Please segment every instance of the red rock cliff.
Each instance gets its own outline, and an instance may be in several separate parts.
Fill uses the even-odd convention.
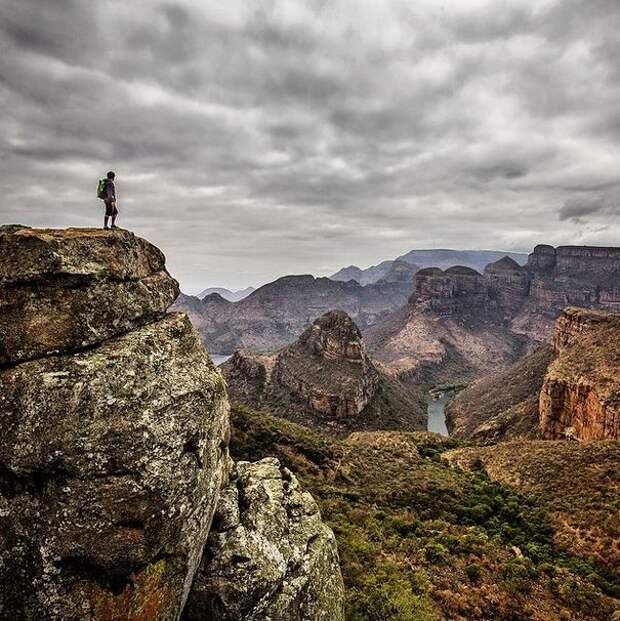
[[[570,308],[562,312],[556,323],[554,342],[556,358],[549,367],[541,391],[539,403],[539,412],[541,433],[546,439],[571,438],[585,440],[616,439],[620,438],[620,316],[598,311]]]

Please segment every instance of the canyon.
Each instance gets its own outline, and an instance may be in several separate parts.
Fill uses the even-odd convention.
[[[331,310],[342,310],[348,313],[362,328],[393,312],[405,303],[411,293],[412,282],[391,281],[363,287],[354,281],[338,282],[325,278],[315,278],[309,275],[283,277],[258,289],[239,302],[229,302],[217,294],[211,294],[202,299],[181,295],[175,304],[174,309],[186,312],[201,335],[210,352],[222,354],[230,354],[242,348],[258,351],[271,351],[291,343],[310,325],[315,318]]]
[[[291,474],[272,461],[267,464],[235,464],[229,455],[230,419],[226,385],[185,314],[167,312],[178,293],[178,285],[166,270],[164,256],[157,248],[128,232],[85,229],[55,230],[10,226],[0,228],[0,532],[0,618],[30,621],[174,621],[199,609],[205,614],[226,599],[230,587],[220,581],[204,584],[204,577],[228,571],[247,619],[261,619],[266,609],[283,621],[330,619],[342,620],[343,587],[333,533],[322,523],[319,511]],[[239,564],[239,553],[209,555],[208,550],[241,550],[248,538],[267,541],[273,536],[273,523],[258,517],[260,507],[244,505],[235,512],[230,496],[239,479],[245,481],[247,499],[258,485],[272,495],[271,512],[290,542],[279,549],[260,547],[263,573],[254,573],[251,565]],[[269,587],[256,592],[254,579],[270,575]],[[222,534],[223,523],[236,515],[239,526]],[[285,596],[299,603],[295,610],[286,604]]]
[[[507,440],[519,438],[530,438],[586,440],[618,440],[620,432],[620,315],[597,310],[570,307],[561,311],[556,321],[553,344],[548,344],[513,364],[478,379],[456,396],[447,408],[447,421],[451,434],[458,438],[473,438],[481,440]]]

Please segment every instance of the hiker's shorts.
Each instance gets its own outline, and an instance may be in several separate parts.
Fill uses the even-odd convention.
[[[115,202],[106,200],[105,203],[105,209],[106,207],[105,213],[106,217],[115,216],[119,213],[116,207]]]

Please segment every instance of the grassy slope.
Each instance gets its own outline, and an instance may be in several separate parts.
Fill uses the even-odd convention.
[[[553,358],[552,347],[545,346],[507,367],[479,379],[457,395],[447,408],[447,421],[453,435],[460,438],[473,437],[496,440],[521,437],[533,438],[538,436],[538,397],[547,368]]]
[[[445,458],[466,467],[482,466],[491,479],[517,487],[539,497],[541,503],[548,511],[555,529],[555,540],[576,554],[591,557],[615,570],[620,572],[620,443],[611,441],[594,442],[590,443],[541,441],[531,442],[518,441],[504,443],[489,447],[474,447],[445,453]]]
[[[619,602],[609,595],[618,595],[618,583],[605,567],[570,555],[556,544],[552,509],[554,501],[524,495],[478,471],[468,472],[449,466],[439,455],[458,443],[425,433],[376,432],[355,434],[345,441],[330,438],[279,418],[238,407],[233,410],[232,454],[238,459],[254,460],[273,454],[295,472],[320,503],[324,517],[337,534],[347,592],[347,621],[508,620],[608,620]]]

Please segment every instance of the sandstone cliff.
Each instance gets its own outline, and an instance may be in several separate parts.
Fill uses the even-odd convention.
[[[446,422],[452,437],[494,441],[518,438],[540,438],[538,410],[539,395],[548,366],[553,358],[553,352],[550,345],[546,345],[512,364],[479,378],[458,394],[450,403],[446,409]]]
[[[176,621],[184,610],[197,568],[210,564],[201,557],[222,487],[229,485],[229,409],[225,383],[203,348],[201,340],[184,313],[165,314],[178,291],[177,283],[166,273],[163,255],[153,246],[125,231],[77,230],[38,230],[14,226],[0,229],[0,445],[0,618],[21,621]],[[302,497],[308,508],[313,503],[282,473],[288,496],[273,495],[271,507],[293,543],[286,561],[298,560],[307,537],[302,565],[280,582],[300,601],[304,601],[303,616],[281,613],[282,592],[269,592],[263,601],[276,621],[342,620],[342,586],[333,537],[316,512],[307,514],[312,527],[294,515],[295,499]],[[226,534],[228,548],[241,549],[246,537],[267,541],[271,531],[266,524],[246,522],[244,529]],[[283,555],[261,547],[252,558],[267,565],[282,562]],[[228,568],[241,581],[251,579],[253,569],[237,565]],[[221,600],[229,593],[225,584],[210,593]],[[210,550],[219,531],[211,532]],[[315,533],[322,543],[313,546]]]
[[[554,342],[556,357],[550,366],[545,377],[540,396],[540,427],[543,437],[551,439],[566,437],[584,440],[620,439],[620,316],[597,311],[569,308],[562,312],[557,321]]]
[[[426,422],[424,408],[417,394],[386,373],[370,359],[366,352],[359,329],[347,314],[341,311],[332,311],[320,317],[291,345],[271,356],[261,355],[246,351],[238,351],[222,368],[228,383],[233,400],[268,409],[280,415],[314,427],[340,429],[345,432],[351,429],[372,429],[391,428],[424,429]]]
[[[377,358],[405,376],[411,376],[431,382],[477,377],[513,361],[551,339],[555,319],[563,308],[573,304],[588,308],[613,310],[620,308],[620,248],[562,247],[536,246],[524,267],[507,256],[486,266],[483,275],[464,267],[454,267],[444,271],[438,268],[426,268],[415,274],[415,290],[406,306],[365,330],[370,350]]]
[[[522,306],[512,320],[512,330],[527,336],[530,340],[540,342],[548,340],[553,332],[553,324],[561,309],[570,306],[615,310],[620,308],[620,248],[612,248],[577,246],[564,246],[556,248],[539,244],[530,256],[526,267],[530,280],[528,295],[524,298]]]
[[[490,295],[484,277],[473,269],[457,265],[444,271],[438,268],[426,268],[417,272],[414,282],[415,290],[407,305],[391,316],[368,329],[365,333],[371,353],[403,377],[426,382],[450,381],[475,377],[501,364],[509,363],[521,354],[525,339],[509,332]]]

